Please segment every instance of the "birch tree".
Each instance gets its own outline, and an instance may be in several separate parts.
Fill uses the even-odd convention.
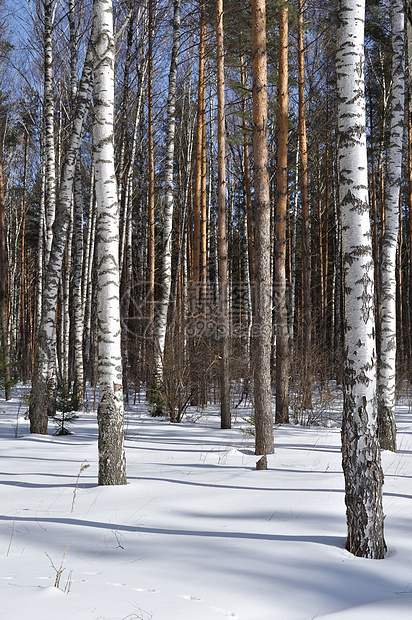
[[[6,242],[6,231],[4,201],[3,176],[1,149],[2,148],[0,144],[0,339],[2,347],[2,358],[0,361],[4,368],[5,399],[10,401],[11,397],[10,354],[8,320],[8,283],[9,279],[8,275],[9,269]]]
[[[124,445],[122,370],[120,311],[119,292],[119,207],[114,162],[114,78],[115,44],[113,33],[112,0],[93,0],[93,54],[94,88],[93,157],[95,173],[95,191],[96,195],[98,252],[97,279],[98,303],[97,315],[98,329],[98,373],[99,393],[98,418],[99,438],[98,442],[99,458],[99,468],[98,481],[99,485],[126,484],[126,467]]]
[[[44,0],[44,107],[45,158],[46,164],[46,187],[45,202],[46,224],[46,264],[49,258],[52,242],[52,229],[55,217],[56,201],[56,163],[54,137],[54,104],[53,71],[52,36],[53,24],[53,0]]]
[[[219,285],[219,320],[220,354],[220,384],[221,406],[221,428],[226,429],[231,427],[230,396],[229,367],[229,331],[228,308],[228,250],[226,224],[226,165],[225,114],[224,40],[223,19],[223,0],[216,0],[216,28],[217,50],[217,85],[218,107],[218,263]]]
[[[346,548],[356,556],[378,559],[383,557],[385,552],[382,500],[383,477],[378,436],[376,391],[377,387],[376,370],[374,305],[374,276],[370,219],[369,214],[364,87],[364,26],[365,4],[356,0],[340,0],[339,15],[339,34],[336,63],[338,98],[338,121],[340,196],[345,287],[345,348],[344,371],[344,403],[342,429],[342,461],[345,480],[345,496],[348,532]]]
[[[147,383],[149,388],[148,392],[150,395],[153,387],[153,340],[154,318],[155,288],[155,172],[154,149],[153,105],[153,0],[148,0],[148,50],[147,105],[148,109],[147,113],[148,149],[148,198],[147,207],[148,227],[147,250],[148,269],[147,286],[148,286],[147,297],[148,306],[147,310],[148,328],[147,332],[149,337],[148,344],[149,372],[147,378]]]
[[[81,184],[80,167],[78,163],[76,168],[74,186],[74,249],[73,298],[74,328],[74,369],[73,399],[74,407],[80,412],[83,407],[84,385],[83,368],[83,342],[84,314],[82,300],[83,252],[84,254],[83,241],[83,206]]]
[[[180,10],[181,0],[174,0],[173,33],[173,39],[171,61],[169,76],[169,83],[167,113],[166,160],[165,165],[165,201],[163,217],[162,287],[160,300],[157,306],[157,311],[155,319],[154,340],[154,376],[155,384],[159,385],[163,377],[163,366],[168,309],[171,289],[172,267],[172,227],[174,206],[173,187],[173,173],[175,142],[175,133],[176,83],[180,37]]]
[[[396,263],[399,229],[399,202],[401,181],[404,114],[404,70],[403,63],[404,41],[404,16],[402,0],[392,0],[392,84],[389,156],[387,182],[385,188],[385,228],[381,245],[381,262],[380,266],[381,282],[381,326],[380,335],[381,339],[379,367],[378,406],[378,415],[380,444],[383,449],[396,451],[395,401],[396,375]]]
[[[67,232],[70,218],[70,208],[72,197],[74,175],[81,139],[83,125],[89,106],[91,95],[92,67],[92,55],[89,47],[76,99],[76,107],[70,132],[69,143],[62,171],[57,203],[56,216],[53,227],[53,237],[49,260],[47,265],[43,290],[43,301],[41,318],[35,345],[35,360],[29,411],[31,433],[47,434],[48,418],[48,398],[47,387],[49,383],[50,374],[55,372],[53,366],[50,362],[53,358],[55,345],[56,331],[56,311]]]
[[[52,37],[55,7],[52,0],[44,0],[43,4],[44,18],[44,96],[43,113],[45,157],[45,261],[46,268],[50,258],[53,236],[53,226],[56,214],[56,162],[54,125],[55,121],[54,115],[55,111],[54,100],[53,69],[53,54]],[[49,341],[48,378],[47,386],[48,396],[48,413],[54,416],[57,385],[56,350],[56,341]]]

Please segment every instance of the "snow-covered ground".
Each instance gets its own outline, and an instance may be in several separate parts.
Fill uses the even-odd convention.
[[[381,620],[412,619],[412,412],[407,401],[398,408],[398,454],[383,453],[387,557],[379,561],[357,559],[343,549],[346,528],[339,427],[286,426],[276,429],[276,453],[269,457],[269,471],[256,471],[252,437],[240,430],[249,411],[238,408],[235,429],[221,431],[217,408],[209,408],[201,417],[188,415],[180,426],[148,416],[144,403],[132,407],[127,415],[127,487],[97,487],[97,433],[95,413],[84,413],[72,428],[73,436],[31,436],[21,400],[17,397],[10,402],[0,402],[1,493],[0,498],[0,587],[1,617],[8,620],[125,620],[222,620],[227,617],[242,620]],[[53,585],[61,570],[59,588]]]

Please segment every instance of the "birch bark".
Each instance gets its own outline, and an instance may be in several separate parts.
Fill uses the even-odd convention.
[[[98,307],[98,370],[99,392],[98,418],[99,436],[98,444],[99,456],[99,470],[98,481],[99,485],[126,484],[126,468],[124,448],[124,432],[123,421],[124,413],[122,379],[121,335],[119,295],[119,209],[114,162],[114,77],[115,45],[113,33],[112,0],[94,0],[93,5],[94,24],[93,29],[94,107],[93,138],[93,157],[95,172],[95,182],[97,217],[98,260],[97,275]]]
[[[141,122],[141,112],[143,99],[145,79],[148,64],[147,58],[140,65],[138,71],[138,96],[130,158],[125,176],[126,178],[124,183],[126,189],[124,203],[124,213],[123,217],[127,219],[123,228],[124,236],[121,240],[121,247],[125,247],[124,254],[125,266],[124,264],[125,279],[123,301],[122,341],[123,361],[123,388],[128,399],[129,361],[128,341],[129,333],[129,318],[132,292],[133,250],[132,238],[133,234],[133,205],[132,201],[133,187],[133,177],[135,165],[139,127]],[[144,227],[144,217],[143,210],[141,207],[139,225]],[[138,241],[137,245],[142,253],[144,249],[144,242],[142,248]],[[122,257],[120,260],[120,273],[122,273]],[[141,278],[137,277],[137,281],[142,282]],[[141,265],[144,261],[139,261]],[[120,252],[121,258],[123,253]]]
[[[40,142],[41,181],[41,193],[39,209],[39,231],[37,251],[37,278],[36,317],[36,334],[38,330],[41,322],[43,295],[43,282],[44,260],[44,242],[45,220],[45,181],[46,177],[45,172],[44,141],[41,137]]]
[[[43,292],[43,302],[41,319],[36,339],[35,352],[35,360],[29,411],[31,433],[47,434],[47,417],[48,403],[47,386],[49,382],[49,372],[54,374],[55,370],[50,364],[53,354],[56,330],[56,312],[58,293],[65,247],[65,243],[70,216],[70,207],[72,196],[73,182],[77,156],[80,146],[83,123],[87,113],[91,96],[92,56],[89,47],[77,96],[77,103],[74,115],[65,162],[63,166],[55,219],[53,230],[53,241],[49,259],[46,270]]]
[[[94,264],[95,250],[96,226],[96,214],[94,190],[94,166],[92,166],[90,181],[90,198],[89,202],[86,246],[84,254],[84,286],[82,299],[84,335],[84,354],[83,359],[84,379],[91,380],[92,374],[90,369],[91,353],[91,327],[93,288],[92,268]]]
[[[378,393],[378,412],[379,434],[381,448],[396,452],[395,398],[396,378],[396,259],[399,230],[399,202],[401,181],[404,116],[404,69],[403,62],[404,40],[404,16],[402,0],[392,0],[392,86],[388,175],[385,191],[385,228],[381,245],[381,325],[380,336],[381,340],[380,353]]]
[[[2,360],[4,367],[5,399],[10,401],[11,395],[10,356],[8,320],[8,295],[9,267],[7,254],[6,231],[4,203],[3,174],[1,152],[0,153],[0,339],[2,347]]]
[[[74,225],[74,255],[73,260],[74,264],[73,279],[73,311],[74,333],[74,352],[73,375],[74,380],[73,389],[73,403],[76,410],[81,411],[83,407],[84,386],[83,371],[83,343],[84,315],[82,303],[82,284],[84,244],[83,235],[83,207],[80,164],[76,166],[73,201],[74,209],[73,221]]]
[[[344,372],[344,404],[342,428],[342,461],[345,480],[345,496],[348,531],[346,546],[351,553],[358,556],[378,559],[383,557],[386,549],[384,538],[382,499],[383,474],[381,464],[377,424],[375,334],[374,305],[374,276],[371,231],[369,212],[366,140],[364,82],[364,24],[365,6],[363,1],[353,0],[340,0],[339,15],[339,38],[336,62],[338,97],[338,123],[340,192],[345,288],[345,349]]]
[[[59,375],[59,381],[63,392],[67,397],[69,393],[69,366],[70,328],[71,323],[70,310],[70,288],[72,268],[73,240],[73,199],[70,208],[70,214],[63,270],[61,292],[61,323],[60,338]],[[56,396],[53,390],[58,387],[53,385],[49,387],[49,415],[54,413],[52,407]],[[54,360],[49,359],[49,365],[50,371]]]
[[[146,345],[148,364],[148,371],[147,382],[148,394],[151,396],[153,385],[153,341],[154,319],[155,287],[155,173],[154,150],[153,104],[153,4],[153,0],[148,0],[148,70],[147,99],[148,111],[147,115],[148,147],[148,195],[147,212],[148,226],[147,249],[148,271],[147,285],[148,289],[147,294],[147,317],[148,321],[147,330],[148,339]]]
[[[55,113],[53,79],[53,60],[52,35],[54,18],[53,7],[53,0],[44,0],[44,104],[45,160],[45,233],[45,264],[47,269],[53,241],[53,226],[56,215],[56,158],[54,129],[55,123]],[[49,368],[47,388],[48,414],[55,415],[55,403],[57,388],[56,345],[55,336],[48,344],[49,348]]]
[[[163,217],[163,240],[162,263],[162,283],[160,300],[156,307],[156,312],[154,332],[154,371],[155,385],[160,383],[163,378],[163,367],[168,310],[170,297],[172,273],[172,228],[174,207],[173,184],[173,173],[175,142],[175,134],[176,84],[178,60],[180,41],[180,10],[181,0],[174,0],[173,6],[174,10],[173,23],[173,39],[169,80],[167,115],[166,155],[165,168],[165,201]]]
[[[231,428],[230,394],[229,361],[229,334],[228,281],[228,249],[226,223],[226,146],[225,134],[226,132],[225,113],[224,37],[223,22],[223,0],[216,0],[216,28],[217,50],[217,85],[218,107],[218,264],[219,286],[219,327],[220,349],[220,387],[221,409],[221,429]]]
[[[44,0],[44,119],[45,141],[46,179],[46,263],[47,265],[51,249],[53,232],[52,229],[55,217],[56,203],[56,162],[54,138],[54,104],[53,71],[52,36],[53,22],[53,12],[52,10],[53,0]]]
[[[408,172],[407,177],[408,181],[407,192],[407,206],[409,211],[407,236],[409,249],[408,256],[408,273],[409,290],[407,299],[409,303],[408,319],[409,331],[409,340],[408,338],[409,352],[408,359],[411,368],[412,335],[412,287],[410,283],[412,280],[412,0],[405,0],[405,16],[406,26],[405,30],[407,54],[406,75],[406,82],[408,95],[407,99],[408,105],[407,115],[408,123],[408,133],[407,162]]]

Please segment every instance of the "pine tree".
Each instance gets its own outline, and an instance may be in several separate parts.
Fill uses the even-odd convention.
[[[287,5],[281,7],[279,15],[279,65],[278,98],[279,103],[278,114],[278,155],[277,178],[277,192],[275,226],[275,293],[276,327],[276,407],[275,422],[281,424],[289,422],[289,366],[290,362],[286,299],[286,228],[288,193],[288,170],[287,166],[288,134],[288,23],[289,13]]]
[[[266,13],[266,0],[252,0],[252,63],[253,85],[253,140],[254,170],[255,272],[255,302],[253,322],[253,353],[255,424],[256,428],[255,445],[255,453],[264,455],[274,453],[273,419],[271,393],[271,377],[270,366],[272,322],[271,317],[270,236],[270,210],[268,164],[267,91]]]

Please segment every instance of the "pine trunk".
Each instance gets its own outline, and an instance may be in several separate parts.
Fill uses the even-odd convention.
[[[288,6],[281,6],[279,17],[279,67],[278,90],[278,151],[277,174],[277,193],[275,223],[275,295],[276,331],[276,406],[275,423],[280,424],[289,423],[289,371],[290,359],[286,296],[286,245],[288,198],[288,94]]]
[[[205,17],[205,5],[202,3],[201,10],[199,53],[199,67],[198,90],[197,117],[196,156],[194,186],[194,206],[193,217],[194,221],[193,238],[193,259],[192,263],[193,281],[194,290],[192,292],[194,305],[192,311],[198,311],[200,274],[201,252],[202,186],[203,162],[203,142],[204,132],[203,127],[206,121],[206,102],[205,71],[205,38],[206,34]]]
[[[302,391],[304,408],[310,409],[312,405],[312,380],[311,359],[312,335],[311,288],[311,267],[310,244],[309,217],[308,176],[308,159],[306,125],[305,96],[304,53],[303,22],[303,1],[299,0],[298,6],[299,10],[298,27],[298,82],[299,100],[298,121],[300,164],[300,189],[302,226],[301,237],[302,251],[302,338],[303,342],[302,353]]]
[[[255,453],[259,456],[274,453],[273,420],[271,390],[271,370],[270,366],[272,321],[271,300],[271,275],[270,260],[271,250],[269,185],[268,164],[267,92],[266,13],[265,0],[252,0],[252,64],[253,86],[253,142],[254,164],[255,264],[255,302],[252,339],[253,347],[254,392],[255,414]]]

